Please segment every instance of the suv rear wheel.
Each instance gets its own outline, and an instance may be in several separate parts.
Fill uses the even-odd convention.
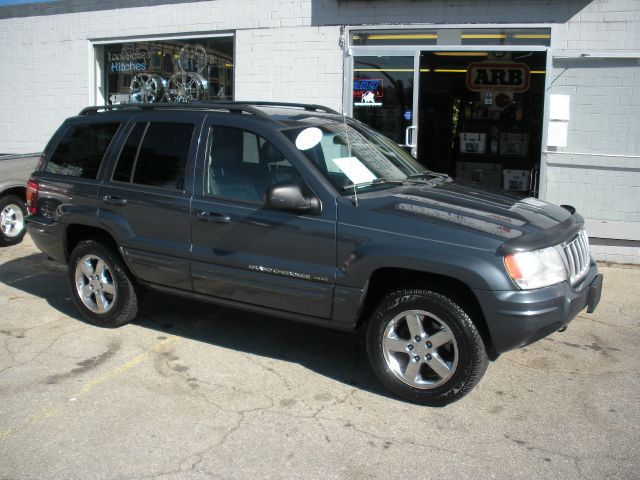
[[[120,257],[104,244],[96,240],[83,240],[75,247],[69,259],[68,278],[73,300],[85,319],[95,325],[106,327],[118,327],[135,318],[138,308],[137,297],[133,281]]]
[[[0,199],[0,245],[12,245],[21,242],[26,232],[24,220],[27,214],[24,200],[14,195],[6,195]]]
[[[488,359],[482,339],[476,327],[468,315],[448,297],[432,291],[417,289],[395,291],[383,299],[369,323],[367,333],[367,351],[373,370],[381,382],[399,397],[421,404],[438,406],[453,402],[468,393],[481,379],[488,365]]]

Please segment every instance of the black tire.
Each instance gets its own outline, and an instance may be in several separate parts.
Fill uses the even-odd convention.
[[[26,205],[24,200],[15,195],[7,195],[0,198],[0,245],[14,245],[20,243],[24,238],[26,231],[24,219],[27,215]]]
[[[367,327],[367,351],[372,368],[379,380],[392,392],[403,399],[424,405],[441,406],[456,401],[473,389],[483,376],[488,366],[488,359],[485,347],[478,330],[468,315],[450,299],[439,293],[422,289],[409,289],[396,291],[387,295],[374,313]],[[422,332],[419,340],[416,331]]]
[[[88,322],[98,326],[112,328],[122,326],[136,317],[138,310],[138,301],[134,282],[131,276],[119,255],[104,244],[97,240],[90,239],[79,242],[70,256],[68,266],[68,278],[71,295],[79,311]],[[104,269],[99,262],[104,262]]]

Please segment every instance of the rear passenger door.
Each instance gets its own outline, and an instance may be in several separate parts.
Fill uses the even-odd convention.
[[[312,174],[287,153],[286,141],[270,129],[261,129],[258,121],[251,121],[249,115],[227,115],[221,116],[211,115],[203,130],[201,150],[205,155],[197,161],[202,180],[196,182],[191,218],[193,235],[192,274],[194,291],[232,301],[326,320],[330,317],[335,279],[335,200],[328,192],[320,188]],[[323,208],[321,213],[313,214],[266,209],[263,202],[265,192],[270,185],[296,183],[321,199]]]
[[[135,116],[129,125],[120,149],[109,173],[98,191],[101,204],[99,217],[113,232],[123,250],[125,260],[136,277],[145,282],[191,291],[191,282],[189,273],[190,237],[190,201],[193,190],[193,159],[196,154],[198,138],[202,121],[202,115],[186,112],[169,112],[165,114],[142,114]]]

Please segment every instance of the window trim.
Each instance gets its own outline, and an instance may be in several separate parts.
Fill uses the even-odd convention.
[[[150,122],[148,119],[147,121],[141,122],[133,121],[132,124],[123,140],[118,153],[115,159],[114,167],[108,180],[110,182],[133,185],[133,175],[140,150]],[[129,137],[133,132],[137,125],[142,123],[146,123],[145,127],[138,144],[129,176],[129,181],[125,182],[121,180],[114,179],[118,164]]]

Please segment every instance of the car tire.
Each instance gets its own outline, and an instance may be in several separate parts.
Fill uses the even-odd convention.
[[[22,242],[26,232],[24,219],[27,215],[26,205],[24,200],[15,195],[6,195],[0,199],[0,245],[12,245]]]
[[[68,264],[68,278],[72,299],[83,316],[88,322],[98,326],[113,328],[124,325],[136,317],[138,310],[138,301],[134,282],[122,260],[119,255],[100,241],[91,239],[82,241],[76,246],[70,256]]]
[[[470,317],[451,299],[439,293],[422,289],[406,289],[390,293],[381,302],[368,324],[366,341],[369,360],[376,376],[388,389],[403,399],[424,405],[441,406],[458,400],[470,391],[484,375],[488,365],[488,357],[481,335]]]

